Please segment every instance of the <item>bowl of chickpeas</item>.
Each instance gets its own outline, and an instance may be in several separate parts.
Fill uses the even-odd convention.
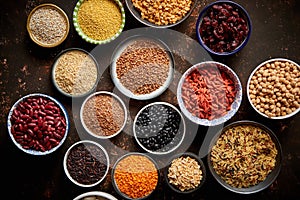
[[[247,96],[250,103],[253,108],[261,115],[268,118],[275,119],[285,119],[293,116],[297,114],[300,110],[300,66],[295,62],[291,60],[284,58],[274,58],[265,61],[258,65],[252,72],[249,77],[247,84]]]
[[[187,19],[190,15],[195,7],[197,0],[179,0],[175,1],[163,0],[158,1],[140,0],[125,0],[127,6],[130,12],[133,16],[135,18],[141,23],[145,25],[150,27],[161,28],[167,28],[175,26],[181,23]]]

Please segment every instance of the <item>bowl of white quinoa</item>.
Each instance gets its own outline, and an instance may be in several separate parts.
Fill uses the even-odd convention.
[[[64,95],[68,97],[81,97],[86,96],[95,90],[97,86],[100,77],[99,74],[99,68],[98,64],[96,60],[92,54],[83,49],[77,48],[69,48],[60,52],[57,56],[53,64],[52,69],[52,81],[59,92]]]
[[[263,124],[254,121],[244,120],[240,120],[227,125],[215,135],[210,144],[210,150],[207,159],[208,167],[215,180],[222,186],[232,192],[243,194],[250,194],[259,192],[269,187],[276,179],[280,173],[282,162],[282,152],[280,143],[274,132]]]
[[[48,3],[44,3],[46,4],[41,4],[35,7],[30,13],[27,19],[27,30],[31,39],[39,46],[48,48],[55,47],[61,44],[67,38],[69,31],[70,26],[68,17],[65,12],[61,8],[54,4]]]

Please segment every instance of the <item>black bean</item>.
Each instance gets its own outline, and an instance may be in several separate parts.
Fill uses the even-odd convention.
[[[137,118],[135,126],[135,130],[138,141],[146,148],[151,151],[164,152],[168,151],[173,148],[179,143],[183,133],[182,121],[180,114],[176,110],[169,106],[162,104],[154,104],[149,106],[142,110],[142,111]]]

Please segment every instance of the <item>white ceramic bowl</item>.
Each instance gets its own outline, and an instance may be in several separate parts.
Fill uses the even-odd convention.
[[[182,76],[179,82],[177,90],[177,99],[181,110],[186,117],[193,122],[200,125],[207,126],[215,126],[224,123],[230,119],[235,115],[239,108],[241,104],[242,98],[242,85],[236,73],[229,67],[222,63],[214,61],[206,61],[194,65],[187,70]],[[233,82],[236,92],[233,102],[230,106],[230,110],[225,112],[227,113],[220,117],[211,119],[205,118],[201,118],[192,114],[187,108],[182,97],[182,88],[184,83],[186,79],[194,70],[201,69],[208,66],[213,67],[213,70],[217,72],[219,78],[221,76],[221,72],[225,72],[228,76]],[[198,103],[191,108],[194,110],[198,108],[196,107],[201,104],[197,102]],[[214,87],[209,93],[215,95],[217,91],[214,91]],[[226,95],[225,91],[221,91],[222,99]],[[196,94],[196,90],[189,95],[190,96]],[[216,101],[212,101],[212,105],[217,103]],[[216,112],[220,110],[215,110],[212,112]],[[201,75],[205,77],[205,75]]]
[[[22,97],[14,103],[9,112],[7,122],[7,126],[9,135],[14,144],[21,150],[26,153],[33,155],[46,155],[52,153],[61,147],[65,140],[68,134],[69,128],[69,120],[67,112],[63,105],[59,101],[52,97],[48,95],[40,93],[32,93],[34,94],[29,94]],[[25,106],[24,102],[30,99],[39,99],[40,97],[49,101],[54,104],[42,107],[40,105],[30,104]],[[55,109],[59,109],[61,114],[65,121],[53,119],[54,117],[52,112],[55,111],[50,107],[55,105]],[[51,128],[55,128],[56,133],[60,133],[60,137],[54,135],[47,132],[47,127]],[[65,132],[60,132],[60,130],[56,129],[55,126],[58,122],[60,127],[64,127]],[[52,147],[48,146],[53,140],[57,140],[58,144]],[[41,144],[45,149],[45,151],[37,147]],[[44,118],[42,122],[40,122],[40,118]],[[51,149],[47,149],[48,147]],[[43,133],[40,135],[38,134]],[[50,140],[48,139],[53,138]]]
[[[100,78],[99,73],[99,67],[98,63],[92,54],[83,49],[79,48],[69,48],[62,51],[57,55],[52,67],[52,82],[59,92],[68,97],[82,97],[87,95],[94,91],[97,86],[98,83]],[[74,70],[75,69],[71,67],[78,67],[78,69],[77,73],[75,77],[71,76],[67,78],[65,74],[63,74],[63,79],[64,83],[58,83],[56,77],[57,73],[58,63],[62,58],[67,61],[69,62],[65,64],[64,68],[69,72]],[[77,51],[85,54],[88,56],[79,63],[79,66],[73,66],[75,61],[71,61],[70,59],[66,59],[68,55]],[[88,80],[87,76],[92,77],[88,74],[86,74],[87,68],[85,67],[90,67],[90,69],[93,65],[94,63],[95,69],[94,68],[95,74],[94,72],[95,76],[96,76],[94,81],[90,83],[84,82]],[[72,92],[67,92],[67,90],[66,89],[61,87],[60,85],[65,85],[69,83],[70,81],[74,81],[74,86],[72,86]],[[84,91],[80,91],[78,90],[82,90],[82,86],[80,85],[84,85]],[[75,60],[75,55],[73,54],[71,58]],[[79,57],[83,56],[80,53]],[[71,80],[71,77],[75,79]],[[76,92],[75,94],[74,92],[74,88]],[[92,64],[90,61],[94,62]],[[66,69],[69,68],[69,70]],[[83,74],[82,76],[80,75]]]
[[[185,120],[180,111],[173,105],[169,103],[165,102],[155,102],[148,104],[141,109],[139,111],[135,117],[133,124],[133,131],[135,139],[139,146],[144,150],[149,153],[155,154],[159,155],[168,154],[174,151],[179,148],[184,139],[186,131],[186,125]],[[154,144],[159,142],[159,137],[164,137],[165,131],[168,131],[168,134],[173,133],[173,130],[167,130],[169,127],[166,126],[175,126],[168,124],[168,117],[170,116],[167,109],[171,109],[173,112],[177,113],[180,118],[180,122],[178,124],[177,131],[176,135],[171,138],[169,142],[165,144],[157,150],[151,149],[143,144],[143,143],[139,138],[143,139],[147,136],[137,134],[137,123],[140,118],[142,119],[145,118],[141,115],[146,111],[149,110],[149,124],[145,125],[143,124],[138,127],[143,129],[147,128],[146,134],[149,134],[149,138],[151,137],[156,138]],[[159,106],[164,110],[156,117],[162,117],[161,121],[157,121],[153,117],[157,114],[154,108],[152,107]],[[156,132],[154,133],[149,130],[154,127]],[[161,116],[169,115],[166,118]]]
[[[121,133],[125,126],[127,121],[128,115],[128,113],[125,105],[122,99],[117,95],[111,92],[105,91],[98,91],[91,94],[87,97],[85,99],[80,109],[80,119],[82,124],[84,128],[91,136],[102,139],[106,139],[114,137]],[[106,95],[111,97],[118,102],[124,112],[124,120],[122,125],[117,131],[112,134],[108,135],[104,135],[98,134],[92,131],[85,122],[84,119],[84,110],[85,106],[89,100],[93,98],[98,95]],[[120,117],[117,112],[112,114],[113,119],[111,120],[117,121]],[[91,112],[90,114],[89,112],[89,119],[96,118],[96,113]]]
[[[89,140],[82,140],[75,143],[69,147],[64,156],[63,163],[63,165],[64,171],[69,180],[75,184],[75,185],[86,188],[95,186],[99,184],[104,180],[108,173],[110,162],[110,160],[108,154],[106,150],[103,146],[96,142]],[[98,178],[100,179],[99,180],[93,183],[89,184],[84,184],[79,182],[73,177],[71,175],[68,169],[67,162],[68,157],[70,153],[73,149],[79,145],[86,145],[84,144],[90,145],[94,145],[100,149],[103,153],[105,157],[106,161],[106,163],[102,163],[106,165],[106,168],[103,176]],[[82,155],[78,155],[78,157],[82,157]],[[80,169],[82,170],[86,169],[84,168]]]
[[[97,200],[96,197],[99,199],[104,200],[117,200],[117,198],[108,193],[100,191],[89,191],[91,192],[87,192],[79,195],[72,200]]]
[[[247,86],[247,97],[253,109],[259,114],[264,117],[272,119],[284,119],[289,118],[295,115],[300,112],[300,107],[299,107],[294,111],[289,114],[284,115],[280,116],[269,116],[265,113],[261,112],[254,104],[251,99],[250,94],[250,89],[251,81],[256,72],[262,68],[264,66],[269,63],[269,64],[273,63],[277,61],[283,62],[287,62],[292,64],[298,68],[298,75],[300,70],[300,65],[293,61],[289,59],[283,58],[272,58],[261,63],[253,70],[248,79]],[[298,96],[298,104],[300,104],[299,93],[300,95],[299,88],[299,74],[298,77],[298,86],[295,86],[293,87],[296,88],[298,87],[298,93],[294,95],[297,96]],[[279,101],[279,96],[276,96],[276,101]],[[260,102],[261,103],[263,103],[263,105],[267,105],[266,104],[270,105],[272,104]],[[275,76],[277,76],[280,74],[276,72]],[[266,93],[265,95],[264,93],[264,97],[267,97]],[[284,97],[288,100],[290,98],[286,97]],[[263,82],[261,81],[258,83],[260,84]],[[274,91],[274,87],[272,90]],[[289,72],[292,73],[294,72]]]
[[[170,85],[173,78],[174,68],[174,61],[173,56],[170,49],[168,48],[166,44],[157,38],[152,37],[148,36],[136,35],[128,38],[121,43],[115,50],[112,57],[111,62],[111,69],[110,71],[113,82],[117,89],[125,95],[130,98],[138,100],[147,100],[152,99],[162,94],[169,86]],[[166,79],[164,83],[157,89],[149,93],[143,94],[136,94],[129,89],[124,86],[121,81],[117,76],[117,61],[126,48],[134,42],[139,41],[139,40],[146,41],[154,42],[156,44],[162,49],[165,51],[169,59],[169,71]],[[144,85],[136,85],[136,87],[142,86]],[[139,84],[143,84],[145,83],[141,83]]]

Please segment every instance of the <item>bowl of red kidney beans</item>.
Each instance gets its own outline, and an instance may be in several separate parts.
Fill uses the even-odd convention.
[[[205,126],[215,126],[224,123],[234,116],[241,104],[242,98],[242,85],[236,73],[228,66],[222,63],[214,61],[204,61],[196,64],[187,69],[180,79],[177,90],[177,100],[180,108],[183,113],[188,119],[197,124]]]
[[[44,155],[49,154],[57,150],[64,142],[67,136],[69,128],[69,121],[67,112],[62,104],[54,98],[48,95],[40,93],[33,93],[22,97],[14,103],[10,110],[8,115],[7,126],[9,134],[14,144],[21,150],[26,153],[33,155]]]
[[[196,25],[196,32],[197,38],[201,46],[210,53],[214,55],[220,56],[225,55],[231,55],[236,53],[240,51],[247,44],[251,34],[251,21],[250,17],[248,13],[242,6],[237,3],[231,1],[225,0],[221,0],[212,3],[206,6],[201,12],[198,17]]]

